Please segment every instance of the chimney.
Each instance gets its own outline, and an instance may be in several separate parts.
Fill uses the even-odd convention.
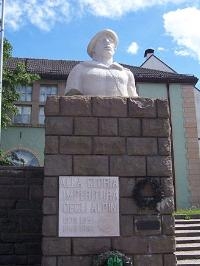
[[[146,49],[144,55],[145,58],[149,58],[153,53],[154,55],[154,49],[149,48],[151,49]]]

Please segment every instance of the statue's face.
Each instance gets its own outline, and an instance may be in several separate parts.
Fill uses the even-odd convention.
[[[111,36],[107,35],[104,35],[97,39],[94,49],[94,52],[96,56],[100,56],[100,57],[104,56],[111,57],[114,55],[115,51],[115,43]]]

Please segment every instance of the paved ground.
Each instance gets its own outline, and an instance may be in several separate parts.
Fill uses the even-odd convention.
[[[186,220],[181,217],[176,217],[175,222],[176,247],[176,251],[175,253],[177,257],[177,265],[180,266],[185,266],[200,265],[200,220],[198,216],[194,217],[191,217],[191,219]]]

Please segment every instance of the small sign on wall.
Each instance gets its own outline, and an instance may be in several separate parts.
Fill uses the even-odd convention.
[[[119,178],[111,176],[110,177],[100,176],[59,176],[59,237],[86,237],[109,236],[120,236],[119,223]]]

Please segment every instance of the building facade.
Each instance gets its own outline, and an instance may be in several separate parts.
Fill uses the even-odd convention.
[[[195,98],[195,106],[196,110],[197,126],[198,136],[199,148],[200,146],[200,91],[197,89],[194,90]],[[200,149],[199,150],[200,152]]]
[[[137,90],[140,97],[168,99],[171,113],[172,139],[172,149],[174,169],[174,180],[176,192],[176,200],[177,208],[186,208],[200,205],[200,196],[198,192],[200,185],[200,165],[196,115],[195,102],[195,85],[198,81],[196,77],[188,75],[178,74],[174,71],[168,72],[143,67],[136,67],[124,65],[132,71],[135,77]],[[48,95],[64,95],[67,77],[72,67],[79,63],[78,61],[60,60],[31,59],[13,58],[7,63],[10,70],[14,69],[19,62],[24,62],[29,72],[39,74],[41,79],[35,82],[33,86],[17,88],[20,95],[20,101],[16,103],[19,111],[18,115],[14,117],[12,126],[2,131],[2,147],[7,153],[14,152],[18,157],[23,159],[22,164],[37,165],[43,166],[44,160],[44,147],[45,143],[44,120],[44,107],[46,99]]]
[[[2,132],[2,138],[3,148],[7,153],[14,152],[20,158],[24,159],[26,165],[43,166],[44,162],[44,144],[45,140],[44,135],[44,123],[45,121],[44,108],[47,97],[53,95],[64,95],[65,86],[66,82],[63,80],[51,80],[44,79],[37,81],[31,86],[23,87],[18,87],[17,90],[19,92],[20,98],[16,105],[18,109],[18,114],[13,118],[13,122],[12,126]]]

